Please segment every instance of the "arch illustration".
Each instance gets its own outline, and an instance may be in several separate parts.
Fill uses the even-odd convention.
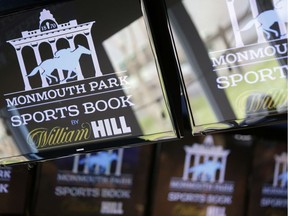
[[[6,41],[11,44],[15,49],[21,72],[24,84],[25,90],[30,90],[32,89],[29,78],[33,73],[27,76],[28,71],[27,71],[24,59],[22,55],[21,50],[25,47],[32,47],[36,60],[38,66],[44,62],[39,51],[39,46],[43,43],[49,43],[52,49],[52,53],[56,53],[58,51],[57,46],[57,42],[63,39],[68,41],[68,46],[73,50],[77,48],[74,42],[75,36],[80,35],[84,35],[87,41],[88,47],[91,53],[91,57],[95,73],[92,75],[96,77],[102,76],[102,73],[99,64],[91,33],[91,29],[95,21],[84,23],[79,25],[76,20],[71,20],[66,23],[58,24],[49,10],[44,9],[41,13],[39,26],[46,26],[47,28],[42,28],[30,31],[22,31],[22,38],[19,38]],[[41,86],[46,88],[52,81],[52,79],[56,80],[57,76],[48,74],[48,76],[41,76],[42,83]],[[84,78],[79,63],[76,70],[77,72],[77,80],[83,80]],[[62,70],[57,68],[59,80],[63,80],[63,83],[65,83],[64,75]],[[50,25],[41,25],[42,22]],[[71,78],[71,73],[67,75]],[[45,71],[46,75],[49,73]]]

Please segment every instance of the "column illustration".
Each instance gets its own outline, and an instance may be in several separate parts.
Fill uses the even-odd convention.
[[[27,76],[27,73],[23,58],[22,53],[22,47],[14,49],[16,50],[16,52],[17,56],[21,72],[24,84],[25,91],[26,90],[31,90],[31,86],[29,80]]]
[[[51,47],[52,51],[53,55],[54,54],[58,51],[57,50],[55,39],[53,40],[49,40],[49,43]],[[63,83],[67,82],[63,79],[65,79],[64,76],[63,71],[59,69],[57,69],[57,70],[59,77],[60,80],[63,80]]]
[[[233,32],[235,37],[236,47],[240,47],[244,46],[241,36],[238,22],[237,17],[235,10],[234,4],[234,0],[226,0],[227,5],[229,13],[229,14],[231,21]]]
[[[124,150],[123,148],[122,148],[118,150],[118,155],[116,167],[115,174],[116,176],[120,176],[121,174],[122,165]]]
[[[192,181],[211,182],[211,183],[216,181],[223,184],[225,175],[227,157],[230,152],[229,150],[224,150],[222,146],[214,146],[214,143],[208,142],[210,143],[205,143],[205,139],[203,145],[195,143],[191,146],[185,146],[184,149],[186,154],[185,159],[182,179],[185,181],[191,177],[188,175],[192,175],[191,178]],[[217,178],[218,169],[219,171],[219,175]],[[211,136],[206,140],[210,140]]]
[[[42,61],[41,58],[39,50],[39,48],[38,44],[33,45],[35,44],[32,45],[32,46],[35,56],[37,64],[38,65],[40,65]],[[42,76],[40,76],[41,78],[42,83],[42,87],[47,87],[48,85],[46,78]]]
[[[250,5],[253,17],[255,19],[259,14],[257,3],[255,0],[250,0]],[[258,38],[258,43],[260,43],[265,42],[265,38],[263,32],[261,28],[256,28],[256,30]]]
[[[91,57],[95,71],[95,77],[103,76],[102,74],[91,34],[91,30],[92,26],[95,21],[89,22],[82,24],[78,24],[76,20],[71,20],[66,23],[58,24],[50,11],[44,9],[40,14],[39,29],[28,31],[21,31],[22,37],[6,41],[13,46],[16,51],[17,57],[19,64],[25,88],[25,90],[31,90],[31,85],[24,63],[23,57],[21,51],[23,47],[28,46],[32,47],[34,51],[37,64],[34,68],[35,69],[32,76],[39,72],[39,70],[45,71],[45,73],[40,73],[42,83],[41,87],[45,87],[54,84],[52,81],[53,80],[61,84],[77,76],[77,80],[83,80],[85,76],[83,74],[80,65],[78,55],[87,54]],[[51,59],[42,59],[39,52],[39,45],[44,42],[48,42],[49,43],[54,54],[58,52],[59,55],[52,58]],[[57,51],[56,41],[63,38],[68,41],[71,50],[63,49]],[[76,46],[74,39],[78,35],[85,35],[89,47],[85,47],[80,45]],[[68,74],[65,81],[63,70],[67,70]],[[58,71],[59,78],[53,74],[54,69]],[[41,65],[41,69],[36,67],[45,61],[46,64]],[[72,64],[72,63],[76,65],[76,70]],[[72,73],[76,71],[76,76]],[[50,64],[46,61],[49,60]],[[71,69],[72,65],[74,69]],[[73,74],[73,76],[69,75]]]
[[[97,55],[96,56],[96,51],[94,45],[93,39],[92,38],[90,30],[89,32],[85,32],[85,35],[88,41],[89,49],[90,49],[93,62],[95,70],[95,77],[98,77],[103,75],[100,68]]]
[[[191,160],[191,154],[189,152],[188,146],[185,146],[184,148],[186,153],[185,156],[184,168],[183,173],[182,179],[184,180],[188,180],[189,173],[189,169]]]
[[[287,164],[288,162],[287,153],[284,152],[280,155],[275,155],[274,159],[275,159],[274,175],[273,178],[273,186],[275,187],[279,186],[284,187],[286,184],[287,186],[288,176]]]
[[[79,163],[80,155],[75,155],[74,157],[72,171],[74,173],[78,173],[78,169]]]

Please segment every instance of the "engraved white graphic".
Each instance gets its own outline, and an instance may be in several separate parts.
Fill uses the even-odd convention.
[[[226,216],[226,209],[225,207],[217,206],[208,206],[206,212],[206,216]]]
[[[278,186],[283,187],[287,186],[288,178],[287,162],[288,163],[287,153],[284,152],[280,155],[275,155],[274,160],[275,158],[275,164],[273,182],[273,186],[276,187]]]
[[[74,40],[77,35],[83,35],[87,40],[88,46],[85,52],[91,54],[92,59],[95,71],[95,77],[102,76],[93,40],[91,34],[91,28],[95,21],[79,24],[78,24],[76,19],[59,25],[49,10],[44,9],[40,14],[39,29],[28,31],[22,31],[22,38],[13,39],[6,41],[9,43],[15,48],[24,84],[25,90],[32,90],[28,77],[34,75],[29,71],[27,71],[22,54],[23,48],[30,47],[34,52],[37,65],[35,69],[38,68],[40,73],[45,73],[41,76],[42,88],[50,85],[52,81],[51,78],[55,80],[65,82],[69,79],[77,76],[77,80],[83,80],[84,78],[79,64],[77,60],[73,59],[69,62],[73,63],[73,68],[67,68],[67,62],[66,57],[70,56],[69,54],[79,51],[79,46],[77,47]],[[42,43],[46,43],[50,45],[52,53],[54,53],[54,58],[50,59],[50,63],[56,63],[58,59],[58,65],[53,69],[56,69],[60,80],[58,80],[56,76],[51,74],[52,72],[45,71],[49,61],[41,58],[39,47]],[[59,38],[68,41],[69,47],[67,50],[58,50],[56,45]],[[63,70],[68,70],[68,77],[64,76]],[[65,57],[64,63],[59,63],[62,57]],[[46,65],[46,68],[41,68],[41,66]],[[72,76],[72,71],[76,74]]]
[[[93,154],[86,154],[85,158],[80,159],[80,155],[78,155],[74,156],[74,160],[72,172],[75,173],[79,173],[79,166],[84,165],[82,172],[86,174],[92,173],[98,175],[102,174],[106,175],[110,175],[112,174],[111,165],[113,161],[116,161],[116,166],[114,171],[114,175],[116,176],[120,176],[121,174],[122,163],[124,151],[123,149],[120,149],[116,150],[102,151],[92,155]]]
[[[236,8],[234,6],[234,0],[226,0],[227,5],[230,18],[235,39],[235,47],[243,47],[244,45],[241,35],[242,32],[244,32],[253,27],[257,28],[256,29],[258,39],[257,43],[265,42],[265,35],[268,40],[273,40],[272,36],[278,38],[283,39],[287,38],[287,25],[284,23],[288,23],[287,13],[287,9],[288,1],[286,0],[278,0],[274,1],[274,9],[272,9],[260,12],[258,10],[257,4],[255,0],[250,0],[250,6],[253,17],[253,19],[240,28],[237,18]],[[274,29],[273,25],[275,24],[276,23],[279,29]]]
[[[79,47],[74,50],[72,50],[69,48],[60,50],[55,53],[54,58],[45,60],[41,64],[34,68],[32,72],[26,76],[29,76],[27,77],[33,76],[38,72],[47,79],[50,85],[52,82],[52,77],[57,82],[59,81],[58,78],[56,76],[52,75],[52,73],[55,69],[60,70],[68,70],[68,74],[66,78],[62,80],[60,80],[61,82],[64,82],[69,79],[76,77],[78,74],[76,68],[79,63],[79,60],[82,54],[86,54],[90,55],[91,54],[90,50],[89,50],[84,47],[80,45],[77,46]],[[72,75],[72,72],[76,73],[74,74],[76,75]]]
[[[205,139],[202,145],[198,144],[195,144],[191,146],[185,146],[184,148],[186,153],[185,160],[184,169],[182,179],[185,180],[191,179],[193,181],[211,182],[216,182],[223,183],[224,181],[226,166],[227,157],[230,152],[229,150],[224,150],[222,146],[214,146],[213,136],[208,135]],[[193,158],[192,162],[193,166],[191,166],[191,161]],[[216,174],[219,172],[219,175]],[[188,176],[192,175],[192,177]]]

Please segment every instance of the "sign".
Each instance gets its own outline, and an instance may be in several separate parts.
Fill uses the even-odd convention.
[[[176,142],[172,144],[162,144],[158,162],[159,164],[157,172],[153,206],[158,206],[152,210],[154,216],[159,215],[161,211],[164,215],[179,216],[185,215],[228,216],[245,215],[245,188],[249,165],[248,162],[249,153],[253,139],[251,135],[245,135],[231,134],[226,136],[222,135],[208,135],[204,138],[196,137],[186,140],[180,143]],[[240,159],[244,157],[248,159],[245,161]],[[167,170],[165,167],[171,167]]]
[[[27,160],[41,159],[39,152],[55,149],[59,147],[74,149],[74,153],[86,151],[85,145],[90,143],[89,150],[97,149],[96,145],[91,148],[91,143],[124,139],[138,139],[138,143],[142,141],[175,138],[174,129],[167,106],[167,101],[165,97],[165,90],[158,77],[161,72],[157,70],[139,5],[129,1],[122,5],[116,1],[104,3],[73,1],[48,5],[44,8],[38,8],[9,15],[0,19],[1,27],[4,33],[0,38],[0,67],[3,72],[1,79],[1,102],[2,116],[6,125],[8,132],[14,135],[16,147],[20,149],[20,155],[27,155],[31,154]],[[14,156],[20,156],[16,154],[7,155],[5,161],[0,163],[10,163],[8,158]],[[131,8],[135,11],[132,15],[125,12],[127,8]],[[111,8],[111,4],[115,8],[120,8],[115,13]],[[9,76],[5,75],[4,71],[9,72]]]
[[[38,185],[36,193],[34,206],[33,215],[114,215],[140,216],[145,214],[146,194],[148,183],[150,156],[151,150],[150,146],[143,146],[143,147],[120,149],[104,151],[84,155],[80,155],[48,162],[44,163],[39,171]]]
[[[287,74],[288,70],[287,59],[287,41],[288,35],[287,20],[287,0],[276,0],[271,3],[252,0],[248,1],[230,0],[223,0],[219,2],[210,2],[209,6],[203,2],[199,2],[191,0],[173,1],[166,0],[168,7],[168,14],[176,44],[177,53],[186,88],[188,103],[191,113],[193,134],[208,133],[217,130],[224,130],[283,121],[287,120]]]
[[[288,179],[287,172],[288,174],[287,165],[287,136],[277,136],[277,139],[274,135],[273,139],[272,137],[260,140],[256,144],[254,154],[253,172],[251,178],[251,189],[250,194],[248,215],[271,215],[275,214],[280,215],[287,215],[287,183]]]

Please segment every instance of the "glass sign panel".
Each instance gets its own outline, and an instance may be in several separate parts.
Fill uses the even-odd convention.
[[[11,163],[29,160],[42,160],[41,152],[57,149],[63,155],[66,148],[74,149],[70,153],[82,152],[98,149],[98,141],[104,142],[108,141],[137,139],[137,143],[148,141],[175,138],[175,131],[167,105],[164,88],[161,82],[145,27],[139,2],[131,1],[120,2],[112,0],[103,2],[75,0],[50,4],[0,16],[1,33],[0,38],[1,104],[1,128],[9,149],[2,154],[0,163]],[[110,146],[102,144],[101,148]]]
[[[190,108],[192,115],[193,134],[203,133],[234,128],[263,125],[268,123],[279,122],[287,119],[287,73],[288,69],[287,62],[287,11],[288,5],[287,0],[264,1],[256,0],[245,1],[235,0],[207,1],[183,0],[166,0],[169,18],[180,64],[186,88]]]
[[[146,211],[146,206],[149,188],[148,188],[151,154],[151,145],[147,145],[139,147],[122,148],[94,153],[82,154],[42,163],[37,172],[35,191],[33,198],[33,209],[31,214],[36,216],[43,215],[67,215],[71,216],[82,215],[89,216],[96,215],[100,216],[109,215],[144,216]]]

